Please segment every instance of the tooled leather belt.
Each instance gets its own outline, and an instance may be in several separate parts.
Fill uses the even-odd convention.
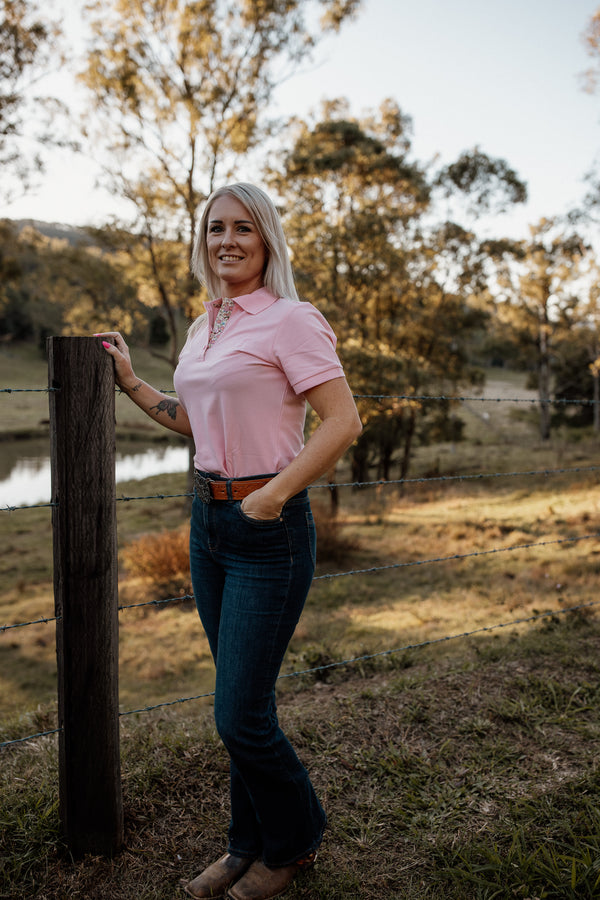
[[[223,501],[232,500],[241,500],[253,492],[269,483],[273,476],[254,478],[214,480],[195,470],[194,475],[194,486],[196,494],[202,502],[209,503],[213,500]]]

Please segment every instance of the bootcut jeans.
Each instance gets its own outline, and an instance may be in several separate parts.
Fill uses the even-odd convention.
[[[278,723],[274,687],[288,645],[301,614],[313,576],[315,561],[315,529],[306,489],[287,501],[278,520],[258,521],[244,515],[239,501],[214,501],[205,504],[195,495],[191,512],[190,553],[191,574],[196,603],[216,666],[214,713],[217,730],[230,756],[231,815],[228,852],[242,857],[261,858],[265,864],[273,867],[289,865],[318,849],[327,820],[306,771]]]

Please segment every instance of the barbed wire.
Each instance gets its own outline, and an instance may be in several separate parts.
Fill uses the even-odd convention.
[[[116,498],[116,502],[128,502],[140,500],[155,499],[163,500],[167,499],[188,498],[193,498],[195,492],[182,492],[184,493],[170,494],[157,494],[145,496],[121,496]]]
[[[530,543],[470,552],[465,554],[454,554],[448,556],[411,561],[361,569],[357,569],[339,573],[329,573],[324,575],[316,576],[312,581],[337,578],[351,575],[368,574],[381,571],[459,560],[494,554],[542,547],[560,544],[600,538],[600,532],[590,534]]]
[[[546,618],[592,608],[600,605],[600,601],[590,601],[590,602],[560,609],[556,609],[473,629],[467,631],[430,639],[421,642],[406,644],[399,647],[353,657],[279,675],[278,680],[309,675],[328,670],[393,655],[402,652],[414,651],[445,642],[462,638],[466,639],[479,634],[522,624],[526,624]],[[119,712],[119,717],[124,717],[214,696],[214,690],[197,695],[189,696]],[[41,737],[59,733],[62,729],[58,728],[52,730],[40,732],[21,738],[0,742],[0,750],[12,745],[26,742]]]
[[[0,625],[0,633],[2,633],[12,629],[33,625],[51,623],[61,620],[60,616],[54,617],[44,617],[34,620],[6,625]]]
[[[591,465],[589,466],[565,467],[561,468],[504,472],[492,472],[470,473],[455,475],[437,475],[395,479],[380,479],[371,481],[331,482],[314,484],[309,486],[308,490],[347,488],[379,487],[389,485],[402,485],[429,484],[437,482],[464,481],[503,478],[543,476],[547,477],[562,474],[575,474],[600,471],[600,466]],[[194,491],[171,494],[157,493],[149,495],[121,496],[115,498],[116,502],[130,502],[144,500],[161,500],[187,498],[194,498]],[[47,508],[57,508],[59,504],[55,502],[41,504],[17,506],[7,506],[0,508],[0,512],[12,512],[24,510]]]
[[[118,610],[120,611],[147,606],[154,606],[158,607],[170,604],[171,603],[181,603],[187,601],[195,601],[194,595],[186,594],[178,597],[158,599],[136,603],[118,606]]]
[[[0,743],[0,749],[13,745],[26,742],[38,738],[59,733],[64,729],[60,728],[59,728],[48,731],[38,732],[28,736],[1,742]]]
[[[305,669],[279,675],[278,680],[308,675],[331,669],[358,663],[413,650],[418,650],[441,643],[462,638],[468,638],[475,635],[500,629],[533,622],[541,619],[586,609],[600,605],[600,600],[570,607],[548,611],[488,626],[484,626],[468,631],[426,640],[421,642],[408,644],[395,648],[336,661]],[[168,706],[214,696],[215,691],[211,691],[198,695],[180,698],[119,713],[120,717],[150,711]]]
[[[498,553],[537,548],[564,543],[573,543],[585,540],[600,538],[600,531],[585,535],[535,542],[504,547],[493,548],[461,554],[455,554],[447,556],[402,562],[370,567],[362,569],[354,569],[336,573],[330,573],[314,576],[312,582],[355,575],[370,574],[390,570],[460,560]],[[124,610],[149,606],[164,606],[189,601],[195,601],[194,594],[185,594],[177,597],[150,600],[128,605],[119,606],[119,610]]]
[[[476,473],[457,475],[445,475],[425,476],[414,478],[388,479],[381,479],[372,481],[332,482],[313,484],[309,486],[307,490],[324,489],[330,490],[349,487],[354,488],[383,486],[388,485],[430,484],[436,482],[480,480],[490,478],[538,476],[538,475],[549,476],[557,474],[573,474],[600,470],[600,466],[587,466],[551,469],[506,472]],[[122,501],[128,502],[140,500],[190,498],[194,498],[194,491],[176,494],[158,494],[135,496],[122,496],[117,498],[117,502]]]
[[[503,547],[498,547],[439,557],[408,561],[345,571],[314,576],[313,581],[325,580],[356,575],[373,574],[378,572],[467,559],[494,554],[524,550],[594,539],[600,539],[600,531],[588,534],[542,541],[537,541]],[[156,599],[118,606],[119,611],[150,606],[158,607],[195,600],[194,594],[186,594],[176,597]],[[0,633],[16,628],[59,621],[61,616],[40,618],[36,620],[0,626]]]
[[[47,502],[49,503],[26,505],[12,506],[8,505],[0,508],[0,512],[12,512],[26,510],[46,508],[53,508],[58,507],[59,504],[56,502]]]
[[[53,387],[39,388],[12,388],[0,388],[0,393],[15,393],[26,392],[45,393],[56,392],[60,391],[60,388]]]
[[[385,400],[390,399],[416,401],[477,402],[499,402],[544,404],[560,404],[593,405],[597,403],[594,399],[580,398],[548,398],[543,400],[538,397],[528,398],[495,397],[451,395],[423,395],[401,394],[396,395],[376,394],[353,394],[354,399],[368,399]]]
[[[434,401],[455,402],[488,402],[493,403],[508,402],[513,403],[554,404],[595,405],[598,401],[587,398],[552,398],[542,399],[538,397],[527,398],[519,397],[488,397],[484,396],[440,395],[392,394],[353,394],[354,399],[397,400],[404,400],[422,402]],[[0,392],[8,394],[25,392],[48,393],[62,390],[56,387],[34,388],[8,388],[0,388]],[[164,394],[176,394],[175,390],[169,388],[158,390]],[[118,394],[128,396],[126,392],[117,387],[115,389]]]

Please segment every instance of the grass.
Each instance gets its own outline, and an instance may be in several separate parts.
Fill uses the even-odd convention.
[[[324,802],[331,821],[316,869],[298,880],[289,893],[290,900],[326,900],[392,898],[463,900],[499,897],[579,898],[596,896],[600,837],[598,747],[600,728],[598,688],[600,625],[580,613],[549,622],[525,632],[464,641],[442,660],[429,651],[412,652],[404,661],[367,674],[347,673],[343,681],[285,693],[280,702],[280,715]],[[209,712],[201,707],[182,711],[162,710],[123,722],[123,779],[126,816],[126,849],[114,859],[72,860],[60,841],[55,780],[55,740],[49,737],[5,754],[1,775],[3,868],[1,898],[174,898],[181,879],[189,878],[222,850],[227,819],[227,760],[215,734]]]
[[[599,712],[600,624],[588,609],[567,613],[563,610],[596,601],[600,556],[600,488],[596,471],[597,445],[590,435],[574,444],[561,434],[547,444],[539,444],[530,416],[490,400],[464,406],[467,442],[419,449],[411,477],[579,468],[562,474],[444,481],[425,477],[411,485],[342,490],[341,518],[327,558],[319,562],[318,576],[378,567],[378,572],[316,579],[284,665],[285,673],[397,649],[394,653],[280,681],[280,716],[323,798],[331,822],[317,868],[296,881],[289,900],[373,900],[382,896],[412,900],[490,900],[494,898],[583,898],[600,896]],[[0,898],[158,900],[178,896],[179,883],[222,852],[228,815],[227,760],[213,728],[208,700],[122,717],[123,779],[126,816],[126,848],[114,859],[72,860],[61,840],[58,819],[56,737],[43,738],[2,751],[0,774]],[[120,698],[123,711],[211,690],[214,673],[202,629],[190,604],[124,609],[120,615]],[[55,627],[42,623],[0,634],[0,740],[55,727]],[[0,622],[13,623],[53,615],[48,508],[1,514]],[[156,583],[126,568],[127,555],[148,535],[184,528],[188,513],[181,498],[119,503],[120,599],[124,605],[158,597]],[[119,495],[177,494],[186,489],[180,474],[119,486]],[[520,383],[489,384],[489,396],[519,396]],[[542,614],[546,617],[451,640],[445,638]],[[165,589],[176,590],[178,573],[169,569]],[[315,506],[326,505],[326,491],[314,489]]]

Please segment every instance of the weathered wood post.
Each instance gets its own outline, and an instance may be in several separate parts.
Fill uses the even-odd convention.
[[[53,503],[54,586],[57,633],[59,737],[59,791],[61,822],[67,842],[74,855],[92,854],[113,855],[123,844],[123,813],[120,765],[118,695],[118,617],[115,488],[115,397],[113,364],[96,337],[53,337],[48,340],[49,370],[50,404],[52,493]]]

